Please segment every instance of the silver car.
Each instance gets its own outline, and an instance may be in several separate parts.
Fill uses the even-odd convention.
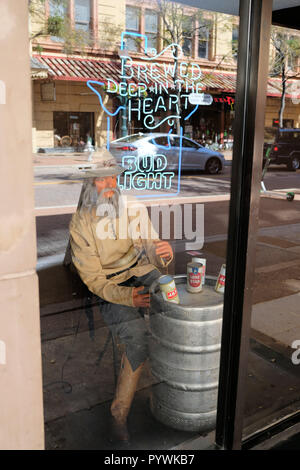
[[[154,160],[158,160],[161,155],[166,156],[167,170],[178,171],[180,148],[180,136],[166,133],[140,133],[126,136],[110,142],[110,150],[117,160],[118,163],[124,165],[123,157],[138,157],[141,159],[146,156],[152,156]],[[186,137],[182,137],[181,170],[203,170],[210,174],[217,174],[221,172],[224,166],[225,160],[223,155],[216,151],[211,150]]]

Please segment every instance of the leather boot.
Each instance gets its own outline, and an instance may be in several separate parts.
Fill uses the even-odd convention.
[[[142,364],[133,372],[129,362],[125,354],[124,354],[122,358],[120,371],[119,375],[114,399],[111,406],[110,431],[110,435],[109,438],[111,442],[119,442],[128,443],[129,439],[129,435],[127,427],[127,418],[134,396],[137,386],[144,364]]]

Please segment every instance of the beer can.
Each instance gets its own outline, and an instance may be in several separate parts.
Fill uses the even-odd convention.
[[[216,283],[215,290],[220,293],[224,293],[225,288],[226,274],[226,266],[224,263],[221,267],[219,275]]]
[[[158,280],[161,292],[164,300],[175,303],[179,304],[180,303],[178,294],[174,279],[169,275],[161,275]]]
[[[197,293],[202,291],[202,278],[203,266],[201,263],[197,263],[192,261],[187,264],[187,291],[191,293]]]
[[[205,258],[193,257],[192,258],[192,262],[194,262],[199,263],[203,265],[202,270],[202,287],[205,283],[206,267],[206,260]]]

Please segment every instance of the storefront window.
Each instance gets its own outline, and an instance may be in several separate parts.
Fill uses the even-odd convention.
[[[94,123],[93,119],[94,117],[93,113],[75,112],[69,112],[57,111],[53,113],[54,133],[54,147],[72,147],[75,149],[83,148],[89,138],[94,142]]]
[[[62,17],[66,14],[67,10],[67,7],[65,2],[59,2],[56,0],[49,0],[49,10],[50,16],[58,16]]]
[[[223,303],[223,285],[231,169],[234,113],[236,64],[231,61],[231,42],[228,38],[233,16],[221,15],[175,2],[160,1],[154,2],[125,1],[119,6],[98,4],[99,24],[97,35],[99,43],[94,51],[53,54],[48,50],[32,55],[47,67],[45,76],[33,79],[34,153],[39,165],[35,170],[40,291],[41,299],[46,421],[49,425],[49,447],[60,439],[56,425],[63,415],[80,411],[84,400],[90,404],[91,412],[99,406],[102,414],[115,395],[115,380],[122,359],[127,374],[137,371],[142,380],[137,384],[132,413],[135,421],[140,412],[143,417],[133,434],[136,442],[150,426],[156,446],[165,435],[166,447],[215,428]],[[160,237],[162,245],[157,245],[150,232],[136,240],[134,224],[130,226],[130,237],[123,240],[114,223],[108,225],[112,240],[93,238],[88,240],[79,227],[69,230],[70,222],[90,213],[88,207],[98,202],[94,178],[84,179],[107,155],[124,169],[113,180],[125,201],[133,200],[143,208],[143,217],[149,218],[153,231]],[[88,29],[94,11],[87,1],[74,1],[74,28]],[[133,298],[141,279],[147,290],[155,282],[151,295],[159,302],[139,314]],[[157,283],[157,276],[172,276],[177,287],[168,293],[177,300],[176,291],[182,305],[172,302],[165,305]],[[217,70],[215,60],[209,61],[209,41],[215,41],[219,40],[216,56],[225,58]],[[101,426],[99,446],[105,449],[108,444],[101,439],[108,431],[110,404]],[[151,358],[141,370],[145,357],[145,340],[150,335]],[[128,316],[124,330],[136,323],[139,328],[120,331],[120,311]],[[94,259],[98,266],[95,276],[84,268],[86,261]],[[129,339],[134,334],[137,341],[143,340],[139,354]],[[185,324],[187,308],[191,308],[193,319]],[[201,263],[192,267],[188,266],[194,256]],[[142,230],[148,230],[148,222],[142,219]],[[181,326],[173,328],[175,316]],[[113,327],[110,321],[114,315],[117,324]],[[106,180],[99,175],[99,187]],[[92,195],[85,191],[91,183]],[[222,268],[221,283],[216,282]],[[188,292],[187,275],[191,281]],[[202,58],[208,59],[204,68]]]
[[[73,446],[71,426],[59,425],[66,416],[81,429],[83,419],[96,421],[100,431],[93,442],[82,432],[84,447],[119,448],[105,441],[121,361],[129,378],[137,370],[130,426],[134,446],[168,448],[215,429],[216,419],[224,284],[231,182],[232,152],[236,122],[237,53],[239,42],[239,17],[222,12],[214,12],[178,2],[125,0],[115,5],[103,0],[93,7],[91,1],[73,0],[73,30],[97,28],[95,49],[74,47],[71,52],[50,44],[41,51],[36,41],[32,49],[32,56],[42,68],[32,73],[33,105],[33,143],[38,244],[38,271],[40,287],[45,409],[49,448]],[[244,416],[244,438],[298,406],[299,380],[296,376],[299,345],[297,305],[299,301],[299,167],[299,121],[298,32],[274,29],[275,38],[270,47],[270,65],[266,99],[264,161],[271,163],[262,175],[260,214],[249,361],[246,404]],[[145,220],[130,224],[130,236],[120,238],[121,211],[118,190],[127,202],[136,201],[143,207]],[[143,344],[138,353],[128,340],[134,332],[139,340],[149,337],[150,361],[140,369],[147,356]],[[135,230],[146,221],[163,243],[158,246],[150,235],[137,236]],[[100,236],[90,219],[95,209],[100,210],[99,220],[107,223]],[[160,289],[156,276],[171,276],[177,287],[170,283]],[[54,10],[56,2],[50,2],[50,14],[69,15],[64,9]],[[124,332],[119,329],[121,312],[127,319]],[[143,327],[127,330],[130,321]],[[150,288],[151,303],[148,311],[136,309],[147,307]],[[132,222],[134,215],[130,214],[125,220]],[[160,271],[153,273],[157,261]],[[109,190],[103,186],[109,178]]]

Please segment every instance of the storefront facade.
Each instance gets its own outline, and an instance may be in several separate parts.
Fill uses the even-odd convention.
[[[104,144],[106,124],[98,113],[96,97],[89,94],[86,88],[87,77],[102,81],[107,86],[107,77],[116,78],[121,66],[121,62],[117,52],[111,45],[114,41],[115,37],[111,29],[113,23],[117,24],[119,32],[126,27],[131,33],[153,37],[152,46],[162,50],[162,40],[159,32],[163,26],[158,10],[146,4],[141,7],[138,3],[122,1],[114,10],[115,19],[108,15],[108,6],[98,5],[96,0],[89,6],[90,24],[94,40],[94,46],[89,52],[87,47],[80,57],[75,51],[71,53],[73,64],[70,60],[70,53],[64,55],[58,42],[52,37],[37,38],[32,42],[33,58],[43,67],[47,67],[47,79],[39,80],[38,74],[33,77],[33,145],[34,151],[53,148],[59,146],[62,138],[66,136],[63,147],[69,147],[69,151],[79,150],[77,142],[86,143],[89,134],[97,148]],[[216,18],[207,10],[201,17],[202,22],[208,21],[202,31],[198,21],[190,35],[184,36],[186,60],[194,63],[201,67],[201,89],[212,94],[214,102],[210,109],[202,106],[193,117],[193,121],[202,123],[195,127],[193,133],[187,127],[187,135],[201,143],[222,145],[232,141],[232,131],[234,116],[234,97],[236,85],[236,53],[235,48],[237,25],[236,17],[219,13]],[[280,79],[269,77],[266,118],[265,127],[273,127],[273,120],[278,117],[280,105]],[[287,106],[290,110],[293,127],[299,127],[299,108],[290,100],[298,96],[297,69],[288,81]],[[94,113],[92,117],[82,115],[83,120],[79,130],[73,130],[66,113],[64,124],[60,123],[60,129],[55,129],[55,112],[73,113],[78,112]],[[141,54],[139,50],[140,45],[129,37],[129,46],[131,58],[138,65]],[[134,115],[132,121],[127,123],[131,132],[147,132],[140,120]],[[103,93],[111,110],[117,109],[121,96],[114,100],[104,87]],[[115,122],[112,131],[112,140],[121,136],[121,122]],[[188,115],[187,95],[193,91],[191,89],[182,94],[181,103]],[[169,61],[170,67],[175,65],[165,52],[157,62]],[[37,31],[40,25],[33,16],[32,30]],[[48,86],[53,89],[46,97],[42,89]],[[187,7],[186,14],[192,16],[197,10]],[[49,15],[51,2],[46,3],[45,16]],[[109,23],[105,34],[101,28]],[[174,84],[168,83],[164,86],[167,90]],[[151,97],[149,86],[145,92]],[[42,52],[36,53],[37,47],[41,48]]]

